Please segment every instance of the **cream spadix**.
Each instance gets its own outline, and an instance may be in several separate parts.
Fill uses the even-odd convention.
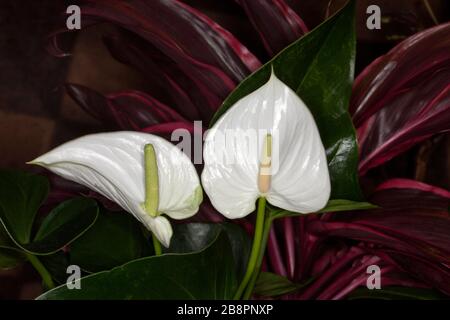
[[[164,246],[169,247],[172,230],[169,220],[160,214],[165,214],[174,219],[182,219],[189,218],[197,212],[202,199],[202,192],[198,176],[194,167],[189,158],[177,148],[167,141],[159,137],[150,134],[126,131],[88,135],[66,143],[35,159],[30,163],[40,165],[67,179],[84,185],[118,204],[125,210],[132,214],[150,230]],[[157,192],[156,201],[149,201],[146,192]],[[150,161],[145,161],[145,157],[149,157]],[[152,172],[156,167],[158,172]],[[148,173],[146,178],[146,168]]]
[[[325,206],[330,196],[330,182],[326,154],[314,118],[301,99],[272,73],[268,82],[258,89],[236,102],[215,124],[207,134],[204,147],[204,159],[205,165],[202,175],[202,184],[214,207],[225,216],[232,219],[243,217],[254,211],[256,199],[263,196],[273,205],[286,210],[302,213],[316,212]]]

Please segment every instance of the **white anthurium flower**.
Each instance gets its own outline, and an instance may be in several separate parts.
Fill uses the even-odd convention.
[[[88,135],[66,143],[37,158],[30,163],[40,165],[69,180],[82,184],[115,202],[134,216],[148,228],[165,247],[169,246],[173,231],[168,219],[160,214],[165,214],[174,219],[183,219],[191,217],[197,212],[202,199],[202,191],[197,173],[189,158],[171,143],[157,136],[144,133],[123,131]]]
[[[202,173],[202,184],[214,207],[226,217],[232,219],[244,217],[255,210],[255,201],[262,196],[273,205],[286,210],[302,213],[316,212],[325,206],[330,196],[330,182],[326,154],[313,116],[300,98],[272,73],[269,81],[257,90],[239,100],[220,118],[206,135],[204,149],[204,169]]]

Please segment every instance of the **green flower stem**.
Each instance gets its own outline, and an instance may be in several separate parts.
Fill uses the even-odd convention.
[[[54,283],[50,274],[43,264],[42,264],[36,256],[29,253],[25,253],[26,257],[40,275],[47,289],[51,289],[55,287]]]
[[[272,225],[273,219],[274,219],[272,215],[269,215],[266,219],[264,223],[263,233],[261,243],[261,248],[257,259],[256,266],[248,285],[245,291],[243,296],[243,300],[248,300],[251,296],[253,292],[256,282],[259,276],[262,265],[263,260],[265,253],[268,239]]]
[[[263,197],[258,198],[258,205],[256,222],[252,248],[251,251],[249,260],[247,265],[247,269],[240,285],[234,296],[234,300],[240,299],[250,280],[255,270],[258,258],[260,254],[261,246],[261,239],[262,241],[264,223],[266,199]],[[263,246],[265,247],[265,243]]]
[[[152,231],[152,236],[153,244],[155,252],[156,257],[157,256],[160,256],[162,254],[162,250],[161,245],[159,241],[156,237]]]

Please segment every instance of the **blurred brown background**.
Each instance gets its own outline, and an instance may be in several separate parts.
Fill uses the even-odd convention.
[[[46,37],[51,31],[65,26],[63,13],[69,4],[76,4],[78,1],[44,0],[1,0],[0,5],[0,167],[26,168],[25,162],[70,139],[88,133],[103,130],[102,125],[84,112],[63,92],[62,85],[65,81],[83,84],[104,93],[130,88],[145,90],[146,85],[142,77],[133,70],[113,60],[102,43],[101,36],[113,27],[106,25],[100,25],[78,33],[68,45],[74,55],[60,59],[52,57],[46,51]],[[426,1],[420,0],[373,1],[359,0],[358,5],[358,50],[357,71],[405,37],[440,22],[449,21],[449,1],[441,0],[428,1],[433,11],[427,9]],[[264,51],[255,32],[234,0],[213,1],[192,0],[187,2],[201,9],[233,33],[264,61]],[[436,163],[437,168],[449,168],[449,135],[439,137],[412,150],[414,160],[411,165],[411,158],[405,160],[415,173],[417,178],[448,188],[448,170],[431,172],[425,169],[427,163]],[[28,265],[16,270],[0,272],[0,298],[32,298],[40,292],[40,286],[34,272]],[[311,29],[340,7],[345,0],[287,0],[297,11]],[[365,27],[366,9],[369,4],[377,4],[382,8],[383,21],[382,30],[369,31]]]

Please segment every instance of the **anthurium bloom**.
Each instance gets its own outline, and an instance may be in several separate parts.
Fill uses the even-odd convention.
[[[157,136],[144,133],[123,131],[117,132],[88,135],[66,143],[30,162],[42,166],[67,179],[84,185],[118,204],[125,210],[132,214],[149,229],[164,246],[169,247],[172,230],[169,220],[160,214],[165,214],[174,219],[184,219],[190,217],[196,213],[202,200],[202,192],[198,176],[194,167],[189,158],[171,143]],[[147,197],[148,192],[155,194],[154,199]],[[150,161],[144,159],[148,154]]]
[[[273,73],[267,83],[255,91],[236,102],[214,125],[205,137],[204,156],[205,166],[202,175],[202,184],[214,207],[225,216],[232,219],[244,217],[255,210],[255,201],[260,197],[265,197],[267,201],[273,205],[286,210],[302,213],[316,212],[326,206],[330,193],[330,182],[326,154],[313,116],[300,98]]]

